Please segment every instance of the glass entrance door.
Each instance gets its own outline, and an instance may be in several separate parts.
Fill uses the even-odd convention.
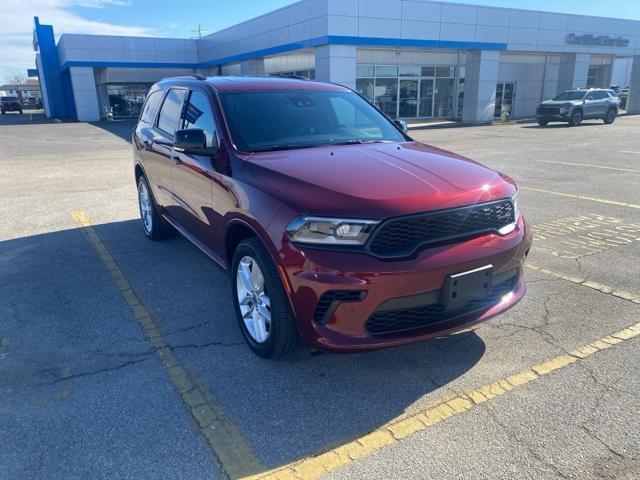
[[[503,112],[509,113],[512,118],[514,114],[513,107],[513,102],[515,98],[515,82],[501,82],[497,84],[496,91],[496,97],[494,117],[497,118],[501,117]]]
[[[418,80],[412,79],[401,79],[399,83],[398,108],[398,118],[416,118],[418,115],[418,93],[419,85]]]
[[[434,84],[434,78],[424,78],[420,80],[420,91],[419,114],[420,117],[432,117],[433,115]]]

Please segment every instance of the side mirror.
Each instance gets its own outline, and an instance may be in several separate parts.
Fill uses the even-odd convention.
[[[397,119],[399,120],[394,120],[394,123],[404,134],[408,129],[407,123],[403,120]]]
[[[174,149],[181,152],[203,155],[212,154],[213,149],[207,147],[207,143],[206,136],[203,130],[199,129],[188,129],[184,130],[178,130],[175,132],[173,145]]]

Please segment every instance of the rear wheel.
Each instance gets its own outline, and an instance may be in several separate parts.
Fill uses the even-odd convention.
[[[246,342],[254,353],[264,358],[278,358],[286,356],[294,352],[299,343],[298,334],[281,279],[278,274],[271,256],[258,238],[252,237],[241,242],[234,252],[231,271],[232,279],[233,300],[239,325]]]
[[[578,126],[582,123],[583,115],[582,111],[580,110],[575,110],[571,115],[569,122],[569,126]]]
[[[617,114],[616,110],[612,108],[607,113],[607,114],[604,119],[603,118],[605,124],[613,124],[616,118]]]
[[[171,229],[162,218],[158,211],[157,207],[147,181],[143,174],[138,178],[138,199],[139,209],[145,235],[151,240],[158,240],[164,238]]]
[[[537,122],[539,126],[543,127],[548,125],[549,121],[547,120],[538,119]]]

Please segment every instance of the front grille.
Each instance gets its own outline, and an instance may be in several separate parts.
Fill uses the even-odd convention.
[[[481,299],[469,302],[465,307],[454,312],[448,312],[443,304],[439,302],[409,309],[387,310],[376,311],[367,321],[367,331],[372,335],[383,335],[413,330],[430,326],[468,314],[478,311],[487,309],[499,302],[502,297],[512,291],[516,286],[518,278],[517,273],[493,286],[487,296]]]
[[[444,242],[495,231],[515,221],[514,209],[511,200],[502,200],[494,202],[456,208],[392,219],[383,222],[373,233],[369,245],[369,249],[374,255],[382,257],[398,257],[411,255],[418,248],[424,245]]]
[[[559,115],[560,113],[560,108],[558,107],[544,107],[544,106],[538,108],[538,114],[543,115]]]
[[[326,323],[339,304],[345,302],[352,302],[362,300],[364,297],[364,292],[362,291],[336,290],[326,292],[322,295],[317,304],[314,314],[314,320],[318,323],[322,324]]]

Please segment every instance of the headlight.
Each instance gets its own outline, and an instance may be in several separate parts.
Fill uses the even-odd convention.
[[[286,231],[291,240],[295,242],[313,244],[336,245],[353,245],[360,246],[365,244],[373,228],[379,223],[378,221],[334,218],[318,217],[300,217],[293,220],[287,227]]]
[[[511,198],[514,211],[514,217],[516,222],[518,221],[520,216],[519,205],[519,193],[517,193]]]

